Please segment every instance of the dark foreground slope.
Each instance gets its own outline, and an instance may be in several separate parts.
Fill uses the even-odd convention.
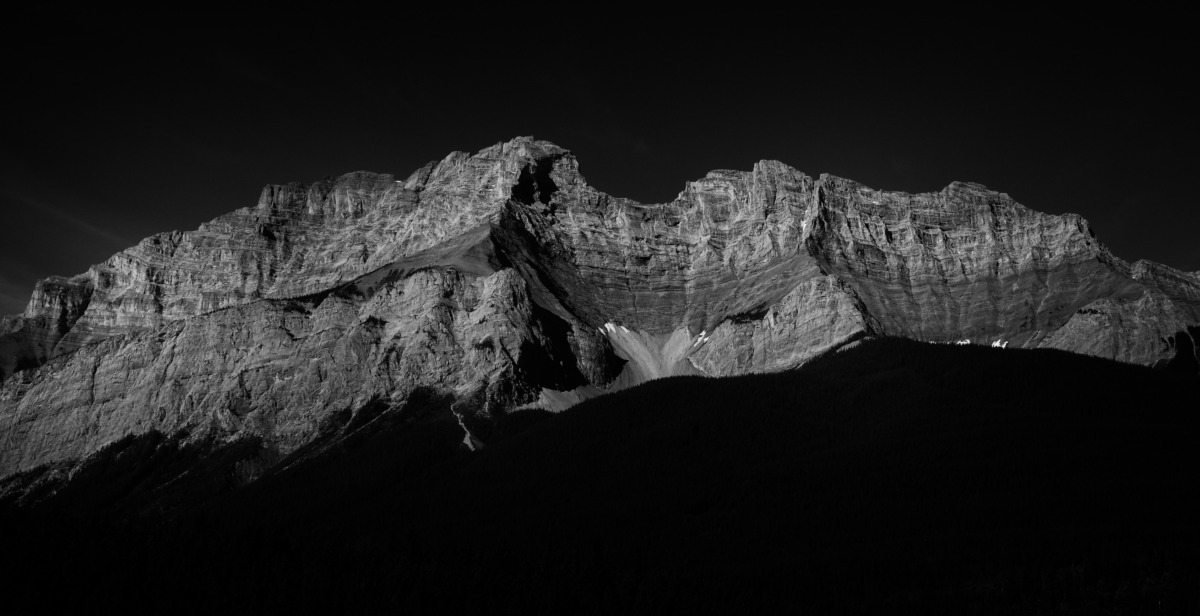
[[[725,379],[673,378],[589,401],[561,415],[517,414],[500,423],[488,449],[473,453],[453,446],[462,434],[433,397],[404,417],[383,415],[349,444],[213,498],[168,501],[137,492],[136,463],[95,469],[90,491],[69,488],[31,510],[5,511],[2,528],[5,605],[96,611],[370,612],[385,608],[494,613],[758,612],[776,608],[837,612],[1074,613],[1196,613],[1200,608],[1200,494],[1197,490],[1198,384],[1195,378],[1058,352],[926,345],[902,340],[878,340],[823,358],[796,372]]]

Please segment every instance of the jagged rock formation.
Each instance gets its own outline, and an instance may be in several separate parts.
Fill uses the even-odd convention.
[[[955,183],[940,192],[914,195],[881,191],[826,174],[814,179],[777,161],[762,161],[749,172],[716,171],[691,184],[671,203],[647,205],[606,195],[586,184],[570,151],[524,137],[470,155],[457,152],[402,179],[363,171],[309,185],[267,186],[256,206],[231,213],[191,231],[156,235],[75,277],[40,282],[24,314],[0,323],[0,476],[49,464],[69,465],[123,436],[151,431],[234,437],[251,434],[268,444],[268,457],[278,459],[322,434],[360,424],[355,415],[380,403],[400,412],[413,392],[431,390],[455,397],[454,412],[475,447],[471,426],[495,413],[533,406],[557,409],[602,391],[676,374],[728,375],[785,369],[868,335],[898,335],[936,342],[1005,340],[1016,347],[1048,346],[1141,364],[1166,365],[1182,350],[1196,352],[1188,328],[1200,325],[1200,277],[1156,264],[1122,262],[1097,241],[1082,217],[1039,214],[977,184]]]

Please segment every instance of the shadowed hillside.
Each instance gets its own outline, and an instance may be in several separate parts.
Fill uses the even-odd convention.
[[[32,509],[4,511],[2,565],[11,572],[5,602],[59,612],[68,608],[256,612],[404,610],[500,613],[750,612],[813,607],[818,613],[950,611],[960,613],[1194,613],[1200,609],[1200,497],[1196,489],[1199,382],[1186,376],[1059,352],[940,346],[886,338],[815,360],[800,371],[722,379],[678,376],[591,400],[563,414],[517,413],[498,421],[485,449],[471,454],[458,444],[463,432],[435,398],[404,412],[385,410],[355,437],[242,488],[204,484],[203,496],[189,497],[190,486],[140,493],[129,478],[137,464],[93,468],[89,492],[67,489]],[[159,445],[146,445],[144,458],[163,454]]]

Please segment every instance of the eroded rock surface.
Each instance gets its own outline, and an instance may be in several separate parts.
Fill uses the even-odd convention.
[[[0,475],[81,459],[125,435],[154,431],[234,438],[253,434],[280,458],[345,425],[366,406],[398,408],[417,390],[449,395],[466,443],[480,444],[471,424],[520,407],[559,409],[604,391],[678,374],[730,375],[790,368],[868,335],[894,335],[933,341],[1007,342],[1015,347],[1047,346],[1148,365],[1172,363],[1200,323],[1200,277],[1146,261],[1129,265],[1108,252],[1078,215],[1042,215],[978,184],[956,183],[939,192],[914,195],[881,191],[828,175],[813,178],[776,161],[762,161],[749,171],[715,171],[687,186],[670,204],[642,204],[608,195],[587,185],[571,152],[546,142],[521,137],[474,154],[455,153],[404,178],[361,172],[315,183],[265,187],[257,206],[235,211],[191,231],[156,235],[73,278],[53,278],[39,283],[25,312],[0,323]]]

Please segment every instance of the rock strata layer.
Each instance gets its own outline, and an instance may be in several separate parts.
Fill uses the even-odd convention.
[[[607,195],[587,185],[571,152],[547,142],[520,138],[472,154],[454,153],[403,178],[360,171],[322,182],[265,187],[257,205],[215,219],[194,231],[155,235],[74,277],[39,282],[25,312],[0,322],[0,475],[75,463],[124,436],[152,431],[232,439],[254,435],[280,460],[331,430],[345,429],[364,408],[400,409],[414,392],[433,391],[456,399],[452,409],[472,448],[484,444],[471,430],[492,415],[530,406],[557,410],[588,396],[655,378],[683,374],[731,375],[788,369],[865,336],[902,336],[929,341],[1057,348],[1146,365],[1180,365],[1179,354],[1195,355],[1194,335],[1200,322],[1200,276],[1144,261],[1130,265],[1110,254],[1079,215],[1044,215],[977,184],[955,183],[936,193],[882,192],[829,174],[813,178],[776,161],[762,161],[749,171],[715,171],[688,185],[670,204],[643,204]]]

